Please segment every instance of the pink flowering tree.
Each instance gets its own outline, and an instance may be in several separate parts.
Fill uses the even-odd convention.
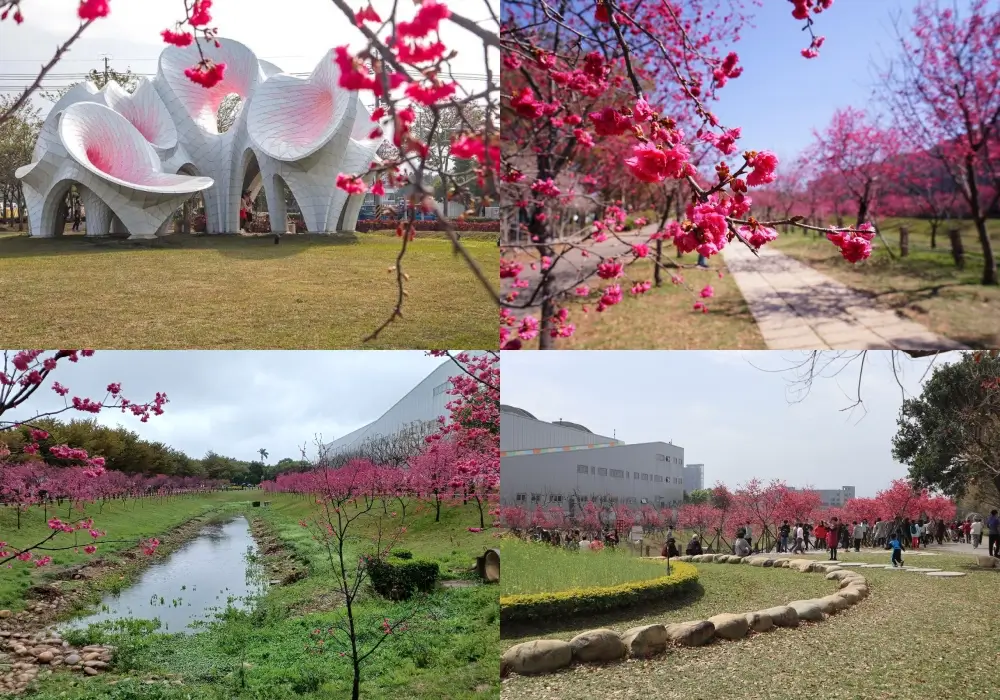
[[[103,458],[91,456],[84,450],[64,445],[51,446],[48,451],[52,457],[70,461],[79,467],[59,471],[47,469],[41,461],[40,443],[50,435],[36,424],[39,420],[72,411],[94,414],[109,410],[127,412],[145,422],[152,416],[161,415],[168,400],[166,394],[158,392],[153,400],[145,403],[133,401],[123,396],[120,383],[110,383],[102,400],[70,395],[70,390],[55,380],[49,383],[52,373],[67,362],[77,362],[92,355],[93,350],[60,350],[48,354],[39,349],[3,352],[3,365],[0,369],[0,498],[17,508],[19,528],[21,509],[47,500],[49,492],[54,491],[69,499],[71,516],[73,503],[92,499],[94,491],[90,480],[101,478],[105,471]],[[35,544],[16,546],[0,541],[0,566],[15,559],[42,567],[52,561],[49,555],[36,558],[35,552],[75,548],[77,544],[57,547],[53,541],[59,533],[87,530],[94,539],[103,535],[89,519],[73,524],[54,519],[48,520],[51,533]],[[24,454],[34,461],[20,465],[12,462],[10,450],[2,440],[4,433],[23,426],[28,429],[29,442],[23,447]],[[64,400],[63,407],[46,411],[31,411],[29,401],[46,385]],[[158,539],[143,543],[143,549],[155,551]],[[83,549],[89,554],[96,551],[96,545],[90,544]],[[15,412],[23,417],[14,418]]]
[[[435,355],[449,357],[459,370],[450,379],[451,388],[447,391],[453,398],[446,406],[450,412],[450,422],[440,417],[440,430],[426,439],[430,447],[443,440],[452,440],[457,451],[450,487],[476,503],[479,511],[481,528],[485,527],[485,516],[498,494],[500,479],[499,426],[500,387],[499,352],[453,353],[446,351],[434,351]]]
[[[377,629],[366,629],[360,626],[356,612],[357,600],[366,581],[370,580],[370,569],[373,559],[384,559],[406,532],[405,524],[377,512],[375,495],[378,467],[365,460],[354,460],[337,468],[330,467],[325,449],[320,445],[319,460],[309,474],[292,477],[296,486],[318,495],[317,508],[313,515],[299,522],[323,548],[332,572],[333,582],[343,601],[341,618],[324,630],[313,630],[312,639],[317,648],[337,652],[350,660],[353,673],[352,700],[359,700],[362,664],[385,643],[403,631],[410,615],[405,615],[393,621],[388,619]],[[362,528],[371,535],[370,554],[356,555],[356,547]]]
[[[576,332],[568,300],[585,300],[582,312],[605,312],[629,295],[640,296],[651,289],[654,281],[628,273],[638,260],[652,260],[655,271],[662,268],[675,284],[683,284],[678,258],[657,255],[666,241],[680,254],[696,252],[708,258],[717,254],[728,244],[746,245],[755,251],[777,237],[777,224],[807,227],[800,216],[774,221],[756,218],[750,211],[756,189],[775,182],[778,158],[766,148],[740,148],[741,127],[721,123],[710,105],[728,82],[739,78],[743,70],[731,44],[751,19],[740,4],[700,0],[682,3],[622,0],[564,3],[557,8],[540,0],[512,0],[504,3],[501,33],[503,162],[501,200],[507,237],[500,273],[504,286],[500,319],[500,346],[515,350],[534,340],[543,350]],[[831,0],[793,2],[791,14],[813,37],[803,56],[814,59],[824,39],[813,34],[814,16],[833,5]],[[626,191],[635,205],[656,204],[657,216],[638,234],[624,235],[628,205]],[[820,230],[841,248],[870,234],[869,229]],[[570,204],[577,208],[570,236],[558,237],[564,227],[555,217]],[[696,291],[695,310],[706,312],[711,286]],[[704,168],[697,154],[707,146]],[[613,160],[611,167],[592,167]]]
[[[166,29],[160,34],[164,42],[179,46],[197,45],[201,61],[184,71],[189,79],[207,88],[212,87],[224,78],[226,64],[216,64],[206,58],[202,50],[203,42],[216,42],[217,30],[209,26],[212,21],[211,12],[212,0],[175,0],[183,11],[182,17],[172,29]],[[110,0],[79,0],[75,13],[80,22],[75,32],[57,48],[51,60],[42,67],[35,79],[0,116],[0,124],[15,116],[27,103],[28,99],[41,88],[41,83],[74,44],[93,23],[108,16],[111,11]],[[18,26],[27,19],[21,8],[23,0],[0,0],[0,22],[8,20]]]
[[[500,508],[500,517],[503,524],[508,528],[515,531],[523,531],[528,527],[530,520],[527,511],[522,506],[504,506]]]
[[[843,188],[849,195],[856,208],[856,228],[867,233],[860,235],[828,234],[838,246],[844,258],[852,263],[871,257],[871,242],[876,230],[870,217],[889,174],[888,163],[898,156],[901,146],[901,137],[895,130],[879,128],[862,110],[849,107],[835,112],[827,128],[821,132],[814,132],[815,142],[813,154],[818,166],[840,180]]]
[[[433,441],[421,454],[409,460],[410,485],[422,498],[431,503],[435,510],[435,523],[440,521],[441,505],[452,497],[454,490],[453,483],[457,463],[459,459],[459,450],[454,439]]]
[[[972,0],[965,9],[935,0],[920,0],[913,11],[912,29],[897,28],[899,57],[884,67],[881,97],[891,116],[914,149],[927,153],[939,163],[960,195],[975,226],[983,254],[983,285],[998,285],[997,263],[987,226],[987,218],[1000,202],[1000,162],[996,156],[1000,145],[1000,56],[996,49],[1000,42],[1000,14],[989,0]]]

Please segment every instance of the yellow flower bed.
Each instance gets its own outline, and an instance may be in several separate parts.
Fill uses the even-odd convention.
[[[564,591],[500,596],[501,622],[526,621],[595,613],[634,606],[642,603],[659,602],[667,598],[678,596],[692,589],[697,582],[698,574],[696,567],[688,563],[672,561],[671,574],[653,579],[606,587],[577,588]]]

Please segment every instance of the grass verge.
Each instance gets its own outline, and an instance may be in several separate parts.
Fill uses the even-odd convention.
[[[121,349],[222,348],[372,348],[496,347],[496,306],[463,261],[453,254],[449,240],[418,236],[404,257],[403,270],[409,277],[403,315],[371,343],[362,345],[362,340],[391,315],[396,299],[395,275],[387,271],[395,265],[400,246],[398,238],[377,233],[338,237],[288,236],[276,247],[270,237],[172,235],[149,242],[71,237],[32,240],[24,236],[0,236],[0,298],[4,298],[5,322],[1,333],[9,345],[28,347],[72,346]],[[463,243],[489,279],[497,279],[499,252],[494,240],[467,240]]]
[[[627,292],[635,281],[653,278],[653,263],[642,260],[629,267],[627,281],[621,282],[626,297],[621,303],[601,313],[595,312],[596,300],[584,303],[575,300],[570,303],[570,321],[578,326],[573,336],[557,342],[557,348],[564,349],[761,349],[766,347],[743,297],[720,256],[712,259],[712,269],[707,271],[694,268],[682,270],[684,285],[673,285],[665,273],[663,285],[635,298]],[[713,286],[714,296],[706,300],[701,299],[698,292],[708,285]],[[706,301],[710,312],[703,313],[692,308],[696,301]],[[690,256],[686,256],[680,262],[690,265],[696,261]]]
[[[867,261],[852,265],[842,258],[837,248],[821,237],[796,231],[782,235],[772,244],[778,250],[869,296],[879,306],[894,310],[936,332],[973,347],[990,348],[1000,346],[1000,287],[981,285],[983,257],[975,230],[970,221],[952,222],[941,226],[937,236],[937,248],[932,248],[929,222],[912,219],[887,219],[880,223],[880,230],[892,247],[891,254],[880,240],[876,238],[873,256]],[[957,269],[951,255],[947,231],[950,225],[960,226],[967,259],[964,271]],[[899,258],[899,226],[908,227],[911,253],[905,258]],[[989,223],[994,252],[1000,255],[1000,222],[994,221]]]

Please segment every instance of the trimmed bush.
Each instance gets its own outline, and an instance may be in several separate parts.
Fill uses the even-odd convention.
[[[401,549],[392,551],[390,555],[395,558],[403,560],[409,560],[413,558],[412,552],[408,550],[403,550]]]
[[[461,220],[450,220],[453,230],[460,232],[466,231],[471,232],[500,232],[500,220],[477,221]],[[375,231],[396,229],[399,224],[397,220],[385,219],[359,221],[356,226],[356,231],[360,233]],[[414,225],[417,231],[446,231],[445,227],[442,222],[435,220],[430,221],[416,221]]]
[[[433,590],[440,576],[439,564],[434,561],[415,559],[408,559],[397,561],[388,561],[380,559],[369,559],[367,566],[372,586],[376,593],[382,597],[394,600],[407,600],[416,592],[429,592]]]
[[[696,567],[686,563],[673,561],[670,575],[645,581],[637,581],[615,586],[573,589],[565,591],[501,596],[501,625],[506,622],[516,622],[591,614],[629,607],[679,596],[693,589],[697,582],[698,575]]]

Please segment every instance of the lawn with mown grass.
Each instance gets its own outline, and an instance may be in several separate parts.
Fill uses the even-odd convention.
[[[635,281],[652,280],[654,267],[651,261],[641,260],[628,267],[626,278],[620,281],[625,297],[622,302],[600,313],[595,312],[596,299],[585,301],[574,300],[570,302],[570,322],[576,324],[576,331],[572,337],[557,341],[556,347],[565,349],[762,349],[766,346],[746,303],[720,256],[712,258],[710,271],[694,267],[697,258],[688,255],[678,261],[689,266],[674,273],[683,278],[683,284],[671,284],[670,274],[663,272],[663,285],[636,297],[628,293]],[[700,295],[701,290],[710,285],[715,295],[704,300]],[[707,314],[693,308],[696,302],[703,302],[708,308]]]
[[[510,595],[564,591],[571,589],[614,586],[629,582],[650,580],[665,575],[665,568],[661,563],[636,557],[621,549],[574,551],[544,543],[527,542],[511,537],[502,539],[500,546],[504,572],[501,582],[501,595],[506,596]]]
[[[802,624],[798,629],[778,629],[734,642],[717,642],[701,647],[678,647],[650,660],[597,666],[583,664],[555,674],[535,677],[512,677],[504,681],[501,698],[512,700],[574,700],[591,697],[615,700],[650,697],[666,700],[789,700],[793,698],[923,700],[927,698],[974,700],[1000,697],[996,680],[1000,617],[997,607],[1000,571],[977,569],[970,555],[943,554],[939,556],[913,557],[907,564],[967,572],[967,577],[949,579],[882,569],[861,569],[870,586],[870,597],[818,624]],[[818,574],[726,564],[697,564],[705,602],[660,615],[619,621],[619,628],[661,621],[701,619],[720,612],[749,612],[763,607],[832,591],[834,584]],[[888,554],[841,553],[841,560],[888,563]],[[568,639],[573,630],[543,635]],[[817,586],[815,594],[802,587]],[[758,581],[757,592],[747,586]]]
[[[875,238],[873,255],[869,260],[852,265],[843,259],[837,248],[824,238],[815,234],[796,231],[781,234],[773,244],[774,248],[808,265],[869,296],[873,304],[890,309],[927,326],[931,330],[973,347],[990,348],[1000,346],[1000,286],[982,286],[983,258],[977,234],[971,221],[944,222],[939,228],[935,248],[931,248],[930,223],[920,219],[890,219],[880,222],[880,229],[889,244],[888,248],[879,238]],[[960,227],[966,256],[966,268],[958,270],[952,257],[947,230],[953,226]],[[1000,220],[988,222],[994,253],[1000,257]],[[909,231],[909,256],[900,258],[899,229],[904,225]]]
[[[252,613],[231,611],[195,635],[151,634],[139,627],[112,640],[120,648],[112,669],[84,683],[66,671],[42,679],[30,700],[146,700],[282,700],[289,698],[340,700],[350,696],[351,667],[339,644],[319,645],[310,640],[313,630],[326,630],[342,619],[342,605],[324,547],[298,523],[315,512],[314,498],[272,493],[269,508],[250,508],[248,498],[260,499],[257,492],[187,499],[193,504],[201,501],[203,517],[241,513],[263,520],[284,547],[284,553],[309,571],[307,577],[291,584],[271,587]],[[361,698],[407,698],[420,700],[496,698],[498,690],[497,663],[499,656],[499,590],[493,585],[440,589],[424,599],[392,603],[365,590],[355,610],[356,622],[369,645],[382,636],[382,620],[410,617],[405,630],[398,630],[363,665]],[[495,542],[489,534],[467,531],[479,522],[478,509],[470,505],[443,509],[438,523],[431,508],[411,505],[406,510],[406,531],[395,548],[411,550],[414,557],[437,560],[444,579],[470,579],[474,558]],[[371,549],[375,526],[371,521],[359,529],[348,545],[348,562]],[[176,518],[154,519],[155,504],[131,514],[144,531],[155,531],[154,521],[168,527]],[[131,531],[106,508],[98,523],[111,537]],[[149,677],[168,678],[180,684],[145,684]],[[87,640],[104,639],[94,627],[86,635]],[[401,512],[390,521],[401,522]]]
[[[169,235],[149,242],[67,236],[42,240],[14,235],[0,235],[0,293],[5,313],[0,338],[10,347],[85,347],[126,349],[227,348],[231,349],[496,347],[496,305],[469,268],[443,237],[419,236],[410,243],[401,267],[408,278],[402,315],[371,343],[361,342],[391,315],[397,298],[394,268],[401,244],[397,237],[377,233],[346,236],[285,236],[277,246],[270,237]],[[495,239],[463,238],[463,244],[489,280],[498,282],[499,255]]]

